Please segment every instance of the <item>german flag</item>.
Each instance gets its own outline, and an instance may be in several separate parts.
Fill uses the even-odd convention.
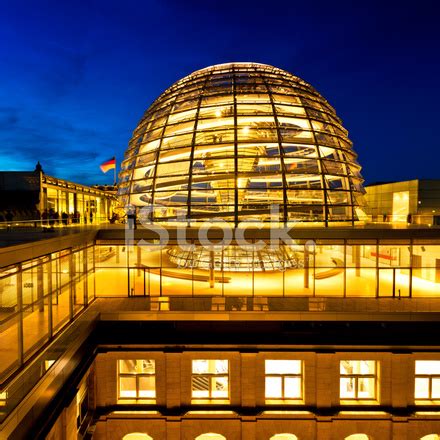
[[[104,162],[100,165],[100,168],[103,173],[105,173],[110,170],[116,168],[116,162],[115,157],[112,157],[112,158]]]

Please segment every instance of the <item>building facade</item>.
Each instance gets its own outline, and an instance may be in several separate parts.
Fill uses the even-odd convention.
[[[415,180],[378,184],[367,186],[365,198],[367,206],[367,212],[371,217],[372,221],[380,222],[407,223],[411,224],[436,225],[440,224],[440,180],[427,180],[417,179]]]
[[[77,223],[95,223],[106,222],[111,216],[116,205],[116,200],[114,192],[75,183],[47,175],[42,170],[41,166],[37,166],[35,170],[30,172],[24,171],[0,171],[0,211],[5,218],[5,213],[9,211],[13,214],[14,221],[23,222],[48,218],[49,213],[58,214],[58,219],[64,213],[73,218],[76,213]]]
[[[433,226],[386,228],[367,222],[360,169],[347,134],[333,108],[316,90],[299,78],[274,67],[253,63],[228,63],[197,71],[168,88],[149,108],[135,130],[123,162],[118,193],[128,212],[126,227],[84,229],[50,239],[0,248],[0,439],[193,440],[440,440],[440,229]],[[53,182],[44,204],[62,203]]]

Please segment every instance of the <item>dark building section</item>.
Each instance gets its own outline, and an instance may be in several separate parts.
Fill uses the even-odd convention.
[[[40,164],[38,162],[34,171],[0,171],[0,214],[3,218],[0,222],[11,221],[11,215],[13,221],[18,223],[28,221],[43,221],[43,224],[52,224],[83,223],[87,224],[105,222],[112,216],[113,210],[116,205],[115,190],[114,186],[90,187],[50,176],[45,174]]]

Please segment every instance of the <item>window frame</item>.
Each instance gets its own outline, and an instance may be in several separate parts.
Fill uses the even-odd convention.
[[[266,404],[293,403],[302,403],[304,398],[304,361],[300,359],[264,359],[264,373],[265,385],[264,392],[265,400]],[[266,365],[267,361],[295,361],[300,362],[300,373],[266,373]],[[281,397],[267,397],[266,392],[266,379],[271,377],[276,378],[281,378]],[[300,378],[300,397],[285,397],[285,382],[287,378]]]
[[[191,401],[195,403],[202,402],[200,403],[209,402],[220,403],[229,402],[230,398],[230,393],[231,389],[230,384],[230,363],[229,359],[206,359],[198,358],[191,360]],[[227,373],[194,373],[194,361],[225,361],[227,364]],[[199,378],[203,377],[208,379],[208,397],[198,397],[193,395],[194,390],[193,387],[194,380],[197,376]],[[213,387],[216,378],[224,378],[225,376],[227,379],[227,397],[216,397],[212,395]]]
[[[357,402],[363,403],[370,402],[378,402],[379,398],[379,361],[374,359],[341,359],[339,362],[339,397],[341,403],[350,402],[350,403]],[[370,373],[366,374],[357,373],[345,374],[341,372],[341,368],[342,362],[374,362],[374,373]],[[360,379],[374,379],[374,396],[370,397],[359,397],[359,393]],[[342,379],[354,379],[354,386],[355,396],[353,397],[341,396],[341,383]]]
[[[119,403],[138,401],[142,401],[142,403],[155,403],[157,395],[156,384],[156,359],[117,359],[117,398]],[[146,361],[153,362],[154,368],[154,373],[125,373],[121,372],[121,365],[120,363],[125,361],[135,361],[136,363],[139,361]],[[135,378],[135,390],[136,396],[128,397],[121,396],[121,378]],[[153,377],[154,389],[154,396],[140,396],[140,383],[141,379],[146,377],[149,378]]]
[[[425,359],[419,359],[415,361],[414,367],[414,400],[416,404],[422,404],[425,402],[436,402],[440,401],[440,397],[432,397],[432,382],[434,378],[440,380],[440,373],[428,374],[417,374],[416,371],[418,361],[423,362],[438,362],[440,366],[440,360],[436,359],[437,360]],[[428,387],[429,397],[416,397],[416,382],[418,378],[421,379],[428,379]]]

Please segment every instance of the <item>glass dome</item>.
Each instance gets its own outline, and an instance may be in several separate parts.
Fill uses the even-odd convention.
[[[209,67],[192,73],[171,86],[147,110],[133,133],[120,171],[118,193],[123,204],[147,209],[150,220],[158,222],[173,222],[180,218],[185,218],[192,223],[218,218],[237,224],[244,220],[318,223],[328,225],[336,223],[358,221],[362,213],[363,181],[352,145],[333,108],[314,88],[296,76],[272,66],[254,63],[229,63]]]

